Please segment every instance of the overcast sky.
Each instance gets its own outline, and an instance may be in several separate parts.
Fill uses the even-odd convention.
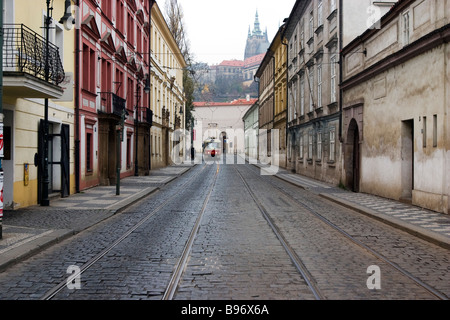
[[[242,60],[244,59],[245,48],[249,25],[253,31],[256,10],[258,10],[260,25],[263,32],[267,29],[269,42],[271,43],[279,27],[287,17],[288,19],[296,0],[280,0],[276,1],[264,0],[178,0],[179,5],[183,7],[186,33],[191,45],[191,50],[193,53],[196,62],[205,62],[211,65],[220,63],[224,60],[229,60],[233,59]],[[163,11],[165,1],[161,1],[160,7]]]

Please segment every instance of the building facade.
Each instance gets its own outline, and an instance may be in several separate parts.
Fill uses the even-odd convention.
[[[150,137],[151,145],[151,169],[164,167],[173,163],[173,157],[179,157],[179,155],[174,155],[175,150],[181,154],[185,153],[183,135],[178,133],[185,131],[185,100],[183,84],[183,71],[187,65],[169,29],[159,6],[155,3],[153,7],[151,21],[152,25],[151,38],[151,78],[150,83],[151,91],[150,104],[153,115],[153,124]]]
[[[393,2],[382,1],[374,3],[370,1],[338,0],[327,1],[319,0],[301,1],[297,0],[286,25],[284,35],[288,41],[288,101],[287,124],[288,128],[287,147],[287,167],[291,170],[303,175],[337,185],[341,182],[342,167],[341,132],[341,104],[339,84],[340,80],[340,49],[368,28],[373,26],[377,19],[373,19],[368,13],[373,11],[378,13],[375,17],[380,17],[383,13],[388,11]]]
[[[287,103],[288,105],[287,96],[287,41],[283,38],[284,24],[276,34],[269,49],[274,52],[274,99],[275,103],[274,110],[274,119],[273,128],[278,131],[279,138],[277,154],[279,155],[278,164],[281,168],[286,168],[287,152],[286,148],[287,144],[286,140],[287,136]]]
[[[250,161],[255,161],[258,157],[258,143],[259,121],[258,117],[259,115],[259,107],[258,102],[255,102],[251,108],[246,112],[243,118],[244,125],[245,139],[245,152],[246,158]]]
[[[170,153],[173,147],[172,136],[175,129],[181,129],[184,123],[182,116],[184,109],[182,70],[186,65],[171,34],[156,2],[145,0],[130,0],[102,1],[82,0],[80,6],[81,24],[77,44],[78,48],[77,63],[79,67],[78,105],[79,111],[77,130],[79,145],[78,147],[80,190],[98,185],[112,185],[116,183],[119,174],[121,178],[133,175],[147,175],[151,169],[168,165],[170,161]]]
[[[255,76],[255,78],[259,85],[258,89],[259,93],[258,98],[259,113],[258,118],[259,122],[258,135],[258,160],[259,160],[265,163],[272,163],[272,148],[275,141],[273,135],[275,135],[275,131],[271,132],[274,127],[275,97],[275,60],[273,51],[268,50]],[[279,149],[277,145],[275,149]]]
[[[248,99],[241,99],[226,103],[210,102],[195,102],[193,114],[194,120],[194,134],[193,141],[195,150],[197,154],[202,153],[202,146],[204,141],[211,138],[220,139],[223,144],[223,149],[224,153],[233,154],[238,154],[244,157],[245,153],[245,138],[243,117],[250,108],[256,103],[257,99]]]
[[[344,66],[343,83],[343,137],[344,159],[343,177],[346,185],[351,189],[392,199],[406,201],[418,206],[446,213],[450,213],[450,151],[449,85],[450,71],[448,64],[450,56],[450,5],[447,1],[431,0],[427,1],[411,0],[402,0],[397,3],[388,14],[381,19],[379,28],[367,31],[343,49]]]
[[[4,156],[2,160],[2,166],[4,173],[4,191],[3,196],[4,208],[12,210],[38,204],[43,200],[43,188],[47,188],[49,196],[65,197],[75,192],[74,175],[74,104],[73,77],[75,70],[73,55],[74,49],[74,32],[66,30],[60,19],[65,13],[64,2],[58,1],[53,4],[53,10],[47,10],[46,1],[36,1],[33,5],[33,10],[23,10],[29,7],[29,1],[21,0],[5,0],[3,4],[4,29],[3,58],[3,93],[2,98],[3,112]],[[48,115],[48,184],[44,182],[45,109]],[[45,55],[47,43],[47,25],[48,29],[49,55]]]

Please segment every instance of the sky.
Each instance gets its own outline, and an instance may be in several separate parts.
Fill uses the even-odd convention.
[[[205,62],[210,65],[219,64],[224,60],[230,60],[235,59],[240,60],[244,59],[245,48],[249,26],[253,31],[256,11],[258,11],[261,30],[264,32],[267,27],[269,43],[271,43],[284,19],[288,18],[295,4],[295,0],[280,0],[276,1],[266,0],[178,0],[179,5],[182,7],[184,14],[184,26],[194,58],[195,62]],[[164,4],[160,7],[164,10]]]

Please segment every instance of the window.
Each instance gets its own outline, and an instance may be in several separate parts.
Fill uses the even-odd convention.
[[[124,96],[124,86],[123,82],[124,78],[124,73],[120,69],[116,69],[115,84],[116,87],[114,91],[119,97],[123,98]]]
[[[433,118],[433,147],[435,147],[436,149],[438,142],[437,125],[437,115],[434,115]]]
[[[336,11],[336,0],[330,0],[330,13],[332,13],[335,9]]]
[[[121,0],[117,0],[116,5],[116,28],[122,33],[124,32],[123,27],[124,29],[124,5],[122,1]]]
[[[299,158],[302,159],[304,158],[304,154],[303,149],[304,146],[303,135],[304,134],[300,133],[299,142]]]
[[[403,14],[403,45],[405,46],[409,44],[410,38],[410,19],[409,12],[407,12]]]
[[[83,73],[82,88],[95,94],[96,89],[96,85],[95,81],[96,77],[95,75],[96,69],[96,52],[89,46],[83,43],[82,60],[83,65],[82,69]]]
[[[337,101],[336,90],[336,55],[333,55],[330,60],[330,66],[331,70],[330,75],[331,79],[330,80],[331,100],[330,102],[333,103]]]
[[[103,59],[102,62],[101,82],[101,88],[102,92],[111,92],[112,90],[112,72],[111,63],[109,60]]]
[[[317,96],[318,100],[317,105],[318,108],[322,107],[322,65],[319,65],[317,69],[317,86]]]
[[[321,161],[322,157],[322,133],[320,130],[317,134],[317,161]]]
[[[127,143],[126,160],[126,164],[127,168],[131,168],[131,136],[129,135],[127,135]]]
[[[314,109],[314,100],[312,87],[314,83],[314,71],[312,66],[309,70],[309,76],[310,100],[310,111],[311,113]]]
[[[426,148],[427,144],[427,119],[424,115],[423,120],[423,127],[422,131],[423,139],[423,148]]]
[[[335,160],[335,130],[333,127],[330,131],[329,135],[330,139],[329,141],[330,145],[329,152],[329,160],[330,162],[334,162]]]
[[[93,136],[91,132],[87,132],[89,133],[86,133],[86,171],[88,172],[92,172],[93,170]]]
[[[300,79],[300,113],[302,117],[304,115],[305,99],[305,83],[304,74],[301,74]]]
[[[312,129],[309,133],[308,150],[308,159],[312,159],[313,147],[313,136]]]
[[[134,108],[134,100],[135,96],[134,89],[134,82],[132,78],[128,77],[127,84],[127,109],[129,110],[133,110]]]
[[[313,38],[314,34],[314,15],[313,11],[310,12],[309,27],[309,37],[312,38]]]
[[[318,27],[322,26],[323,24],[323,0],[318,0]]]
[[[134,34],[134,29],[135,25],[134,23],[134,19],[131,13],[129,12],[127,12],[127,41],[132,45],[136,44],[135,43]]]

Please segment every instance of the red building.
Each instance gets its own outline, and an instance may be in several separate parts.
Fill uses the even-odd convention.
[[[100,185],[112,185],[116,183],[118,168],[121,178],[137,174],[148,174],[150,167],[150,131],[152,116],[149,106],[149,96],[144,89],[149,83],[150,6],[153,1],[149,0],[77,0],[80,11],[81,25],[76,31],[76,89],[77,93],[75,131],[76,169],[76,182],[78,190]]]

